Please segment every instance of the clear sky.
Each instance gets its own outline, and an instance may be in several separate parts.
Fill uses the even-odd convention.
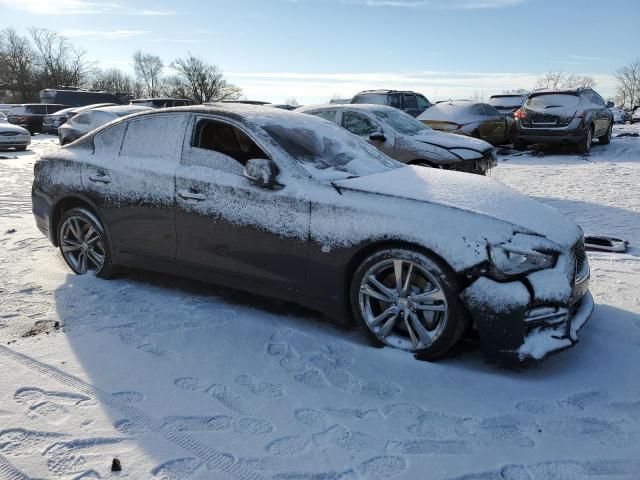
[[[220,66],[233,83],[242,87],[247,98],[281,102],[293,96],[301,103],[323,102],[334,96],[349,97],[361,89],[385,87],[413,89],[435,99],[471,97],[475,93],[486,96],[508,89],[533,87],[537,75],[550,71],[592,75],[598,83],[597,89],[605,98],[615,93],[614,69],[640,56],[640,0],[207,0],[0,0],[0,29],[11,26],[24,33],[30,26],[51,28],[68,36],[102,67],[115,66],[131,71],[131,55],[138,48],[161,56],[167,62],[190,52]]]

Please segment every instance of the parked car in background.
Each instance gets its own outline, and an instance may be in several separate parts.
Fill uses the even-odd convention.
[[[493,107],[501,113],[509,116],[513,118],[514,112],[519,109],[527,98],[529,94],[503,94],[499,95],[492,95],[487,103]]]
[[[96,108],[117,105],[112,103],[103,103],[99,104],[94,104],[81,107],[73,107],[57,111],[57,113],[45,115],[43,119],[42,133],[53,134],[57,134],[59,126],[65,123],[74,116],[85,111]]]
[[[494,149],[491,145],[484,141],[436,131],[407,114],[394,108],[380,105],[354,104],[348,105],[330,105],[300,107],[296,112],[307,113],[330,121],[361,137],[392,158],[403,163],[434,167],[479,174],[483,175],[496,164]]]
[[[15,105],[11,108],[7,117],[10,123],[24,127],[33,135],[42,132],[42,128],[44,116],[48,114],[52,114],[58,111],[68,107],[68,105],[52,104],[23,104],[19,105]]]
[[[142,98],[140,99],[135,99],[131,100],[130,104],[133,105],[144,106],[154,108],[163,108],[181,106],[195,105],[197,103],[189,99],[166,98]]]
[[[270,107],[282,109],[286,110],[291,111],[295,110],[301,107],[300,105],[280,104],[269,104],[265,105]]]
[[[333,123],[291,111],[219,104],[141,113],[99,128],[63,150],[48,152],[35,163],[32,202],[36,226],[52,241],[73,273],[108,277],[116,266],[130,266],[183,275],[301,303],[344,321],[353,318],[375,343],[421,354],[421,358],[436,358],[449,350],[472,323],[487,354],[519,359],[538,358],[576,343],[577,333],[592,313],[594,303],[588,291],[589,267],[581,229],[550,206],[540,203],[487,177],[401,164]]]
[[[58,128],[58,132],[59,140],[61,145],[66,145],[76,140],[91,131],[120,117],[139,112],[152,109],[151,107],[132,105],[120,105],[106,107],[94,108],[74,116],[69,121]]]
[[[371,90],[363,91],[355,95],[351,100],[350,104],[376,104],[389,106],[403,111],[414,117],[418,116],[433,104],[423,95],[412,91],[382,90]]]
[[[608,145],[611,139],[614,120],[610,108],[614,106],[612,102],[606,102],[591,88],[575,88],[555,90],[541,90],[532,93],[522,107],[515,113],[516,123],[514,138],[514,147],[521,150],[530,144],[551,144],[574,145],[579,153],[586,153],[590,151],[593,139],[598,139],[601,145]]]
[[[613,115],[613,117],[614,123],[619,124],[626,123],[626,122],[631,120],[631,115],[623,109],[621,108],[615,107],[610,108],[610,109]]]
[[[636,107],[631,115],[631,119],[630,120],[632,124],[636,122],[640,122],[640,107]]]
[[[2,113],[6,115],[9,111],[14,105],[12,104],[0,104],[0,113]]]
[[[14,148],[19,151],[25,151],[31,142],[31,135],[29,131],[24,128],[9,123],[3,120],[4,115],[0,113],[0,149]]]
[[[6,115],[2,112],[0,112],[0,123],[8,123]]]
[[[511,117],[503,115],[493,107],[485,103],[477,103],[461,100],[438,103],[427,110],[417,119],[436,130],[470,136],[481,139],[494,145],[499,145],[511,143],[514,121]]]
[[[40,92],[40,97],[41,103],[54,104],[63,104],[72,107],[77,107],[100,103],[124,104],[125,102],[118,96],[109,92],[99,91],[93,91],[74,88],[68,88],[66,89],[45,89]]]

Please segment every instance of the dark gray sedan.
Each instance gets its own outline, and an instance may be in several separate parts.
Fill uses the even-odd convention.
[[[72,271],[108,277],[117,266],[131,266],[193,277],[305,304],[344,321],[354,318],[374,342],[433,358],[445,353],[472,324],[488,353],[520,358],[540,358],[550,351],[572,346],[594,307],[588,291],[589,273],[581,229],[552,208],[523,195],[488,177],[400,164],[356,136],[330,122],[308,115],[259,106],[221,104],[213,106],[178,107],[134,114],[95,130],[68,146],[43,155],[35,164],[32,203],[37,226],[55,244]]]

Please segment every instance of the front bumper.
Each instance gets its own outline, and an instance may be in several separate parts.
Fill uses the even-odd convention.
[[[0,136],[0,148],[4,148],[23,147],[30,145],[31,141],[30,136],[24,136],[20,135],[18,136],[12,136],[6,137]]]
[[[590,277],[588,261],[580,244],[576,244],[572,249],[559,256],[554,267],[537,271],[510,281],[499,281],[483,275],[477,278],[459,295],[467,308],[480,338],[483,349],[488,357],[509,361],[538,360],[550,353],[570,347],[577,342],[577,332],[587,321],[593,310],[593,300],[588,290]]]

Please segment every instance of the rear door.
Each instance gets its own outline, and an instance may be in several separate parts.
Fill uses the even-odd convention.
[[[175,215],[175,175],[179,160],[188,118],[185,113],[146,116],[119,123],[97,135],[94,141],[95,153],[82,168],[82,181],[88,196],[98,207],[109,230],[114,249],[119,253],[174,260],[176,248]]]
[[[418,105],[416,95],[412,93],[403,93],[403,110],[414,117],[417,117],[423,110],[418,109]]]
[[[202,269],[207,269],[215,273],[288,289],[298,290],[303,287],[306,277],[308,257],[308,234],[310,222],[310,203],[307,193],[289,184],[280,189],[264,189],[253,184],[243,177],[244,164],[251,158],[272,158],[243,125],[221,118],[202,116],[193,119],[190,128],[192,132],[185,143],[181,162],[176,175],[176,208],[177,260]],[[293,232],[307,232],[303,239]]]

